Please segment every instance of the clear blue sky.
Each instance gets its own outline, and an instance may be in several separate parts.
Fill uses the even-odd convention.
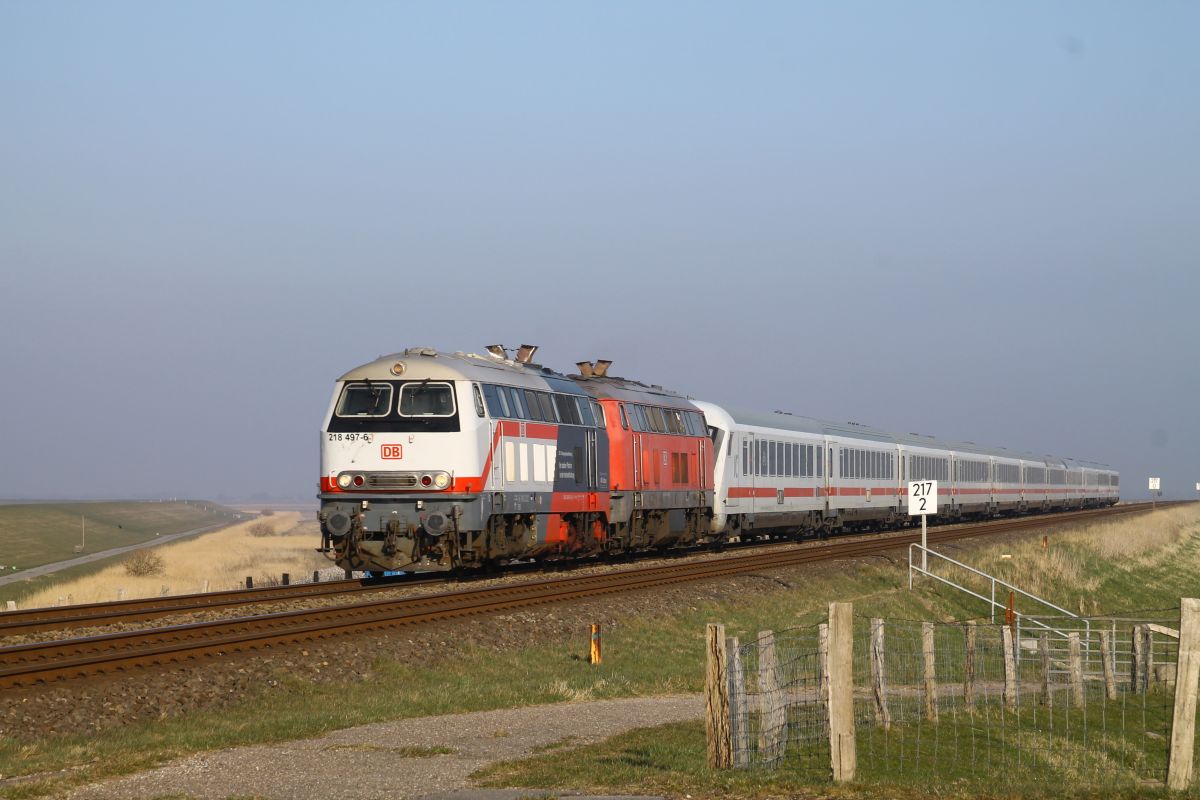
[[[1200,320],[1199,4],[1163,3],[462,3],[0,2],[0,496],[313,496],[318,476],[317,432],[335,376],[356,364],[413,344],[479,351],[486,343],[540,343],[542,362],[565,369],[581,358],[613,358],[614,372],[745,408],[778,409],[1108,462],[1122,470],[1126,496],[1145,496],[1147,475],[1162,475],[1167,495],[1192,496],[1200,474]]]

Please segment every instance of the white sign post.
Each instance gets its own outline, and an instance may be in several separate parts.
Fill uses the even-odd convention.
[[[1161,479],[1158,477],[1149,477],[1149,489],[1152,499],[1152,509],[1156,509],[1156,499],[1159,494],[1161,494]]]
[[[922,550],[922,571],[927,571],[927,515],[937,513],[938,499],[938,482],[934,480],[926,481],[912,481],[908,483],[908,512],[910,516],[920,515],[922,525],[921,544]]]

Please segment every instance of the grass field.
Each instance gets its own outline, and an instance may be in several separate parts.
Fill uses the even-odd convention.
[[[244,577],[252,577],[257,585],[268,585],[286,572],[298,578],[330,565],[328,561],[313,550],[319,535],[314,522],[303,526],[298,512],[284,512],[253,521],[239,523],[217,531],[156,547],[153,551],[163,558],[162,572],[152,575],[135,577],[128,574],[124,566],[124,556],[115,559],[107,565],[77,577],[60,576],[51,584],[26,595],[21,602],[22,608],[56,605],[58,598],[69,598],[74,604],[116,600],[119,591],[127,599],[160,595],[164,586],[170,595],[202,592],[206,581],[210,590],[225,590],[244,585]],[[252,536],[249,529],[260,524],[268,524],[275,530],[276,536]],[[6,586],[0,588],[0,600],[5,594]]]
[[[96,552],[146,541],[159,534],[166,535],[234,519],[237,511],[203,501],[120,501],[104,502],[0,505],[0,541],[3,545],[0,561],[8,571],[13,565],[22,570],[75,557],[74,548],[81,544],[81,534],[86,521],[86,552]]]
[[[41,504],[0,504],[0,575],[20,575],[20,570],[73,558],[81,537],[81,517],[86,519],[86,554],[153,540],[157,534],[166,535],[231,521],[241,512],[204,501],[115,501]],[[42,593],[55,586],[97,573],[122,560],[120,556],[72,567],[0,586],[0,604],[10,599],[25,608],[29,597]]]
[[[0,737],[0,775],[31,774],[78,766],[71,781],[92,780],[149,767],[190,752],[318,735],[329,730],[389,719],[584,699],[702,691],[705,623],[723,621],[729,635],[745,636],[764,629],[782,630],[817,618],[831,600],[854,601],[856,615],[914,619],[959,619],[979,617],[982,606],[929,586],[908,592],[903,565],[881,559],[810,570],[794,589],[764,580],[762,590],[733,602],[699,602],[680,606],[675,614],[630,619],[606,632],[604,665],[593,667],[578,656],[586,650],[586,630],[582,623],[578,639],[501,652],[472,647],[427,667],[409,667],[380,658],[369,681],[311,683],[281,673],[278,689],[261,691],[222,711],[132,725],[97,736],[71,736],[28,743]],[[1084,533],[1058,534],[1044,551],[1039,536],[1002,548],[1008,567],[1037,582],[1045,571],[1057,577],[1043,584],[1062,604],[1074,602],[1082,586],[1104,612],[1177,606],[1179,597],[1198,594],[1195,576],[1200,569],[1200,508],[1191,506],[1128,519]],[[656,788],[697,797],[787,795],[898,797],[977,794],[973,789],[946,783],[847,789],[830,787],[784,771],[768,777],[709,773],[704,766],[703,727],[684,725],[631,733],[602,745],[554,750],[554,758],[504,765],[489,773],[496,780],[522,786],[579,786],[636,794]],[[1003,553],[979,542],[955,545],[955,556],[981,564]],[[6,797],[62,793],[67,784],[57,780],[0,791]],[[1070,583],[1062,578],[1062,558],[1072,563]],[[1117,790],[1093,796],[1125,796]]]

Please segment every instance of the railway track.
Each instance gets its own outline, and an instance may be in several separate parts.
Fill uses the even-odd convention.
[[[495,612],[822,561],[874,555],[918,541],[921,534],[907,532],[812,547],[792,547],[586,575],[572,575],[499,586],[468,588],[428,595],[350,603],[325,608],[297,610],[0,648],[0,687],[21,686],[248,651],[347,634]],[[931,529],[927,537],[931,543],[982,535],[1075,523],[1101,517],[1149,511],[1150,503],[1035,517]],[[158,616],[152,607],[134,608],[139,602],[162,603],[162,597],[149,601],[125,601],[123,622],[138,618],[137,613]],[[352,592],[378,589],[381,585],[343,581],[325,583],[322,588]],[[231,595],[202,608],[245,604]],[[290,588],[287,599],[308,596],[299,590],[323,585],[309,584]],[[101,613],[93,607],[93,621]],[[220,593],[239,596],[244,592]]]

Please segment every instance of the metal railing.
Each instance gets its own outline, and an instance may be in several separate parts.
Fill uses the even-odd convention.
[[[1077,625],[1082,624],[1084,649],[1088,650],[1091,629],[1090,620],[1067,610],[1001,579],[916,543],[909,544],[908,570],[909,590],[913,587],[913,574],[920,574],[974,597],[988,604],[990,621],[994,623],[997,609],[1008,610],[1007,604],[996,600],[997,589],[1001,588],[1067,618]],[[981,578],[990,583],[990,596],[986,596],[943,576],[935,574],[926,559],[940,560]],[[1039,628],[1058,638],[1065,640],[1069,638],[1069,632],[1060,627],[1056,627],[1030,614],[1018,612],[1013,608],[1016,619],[1015,656],[1019,662],[1021,655],[1021,632],[1023,620],[1026,628]],[[920,565],[914,557],[917,552],[924,556]],[[1038,614],[1043,617],[1051,615]]]

